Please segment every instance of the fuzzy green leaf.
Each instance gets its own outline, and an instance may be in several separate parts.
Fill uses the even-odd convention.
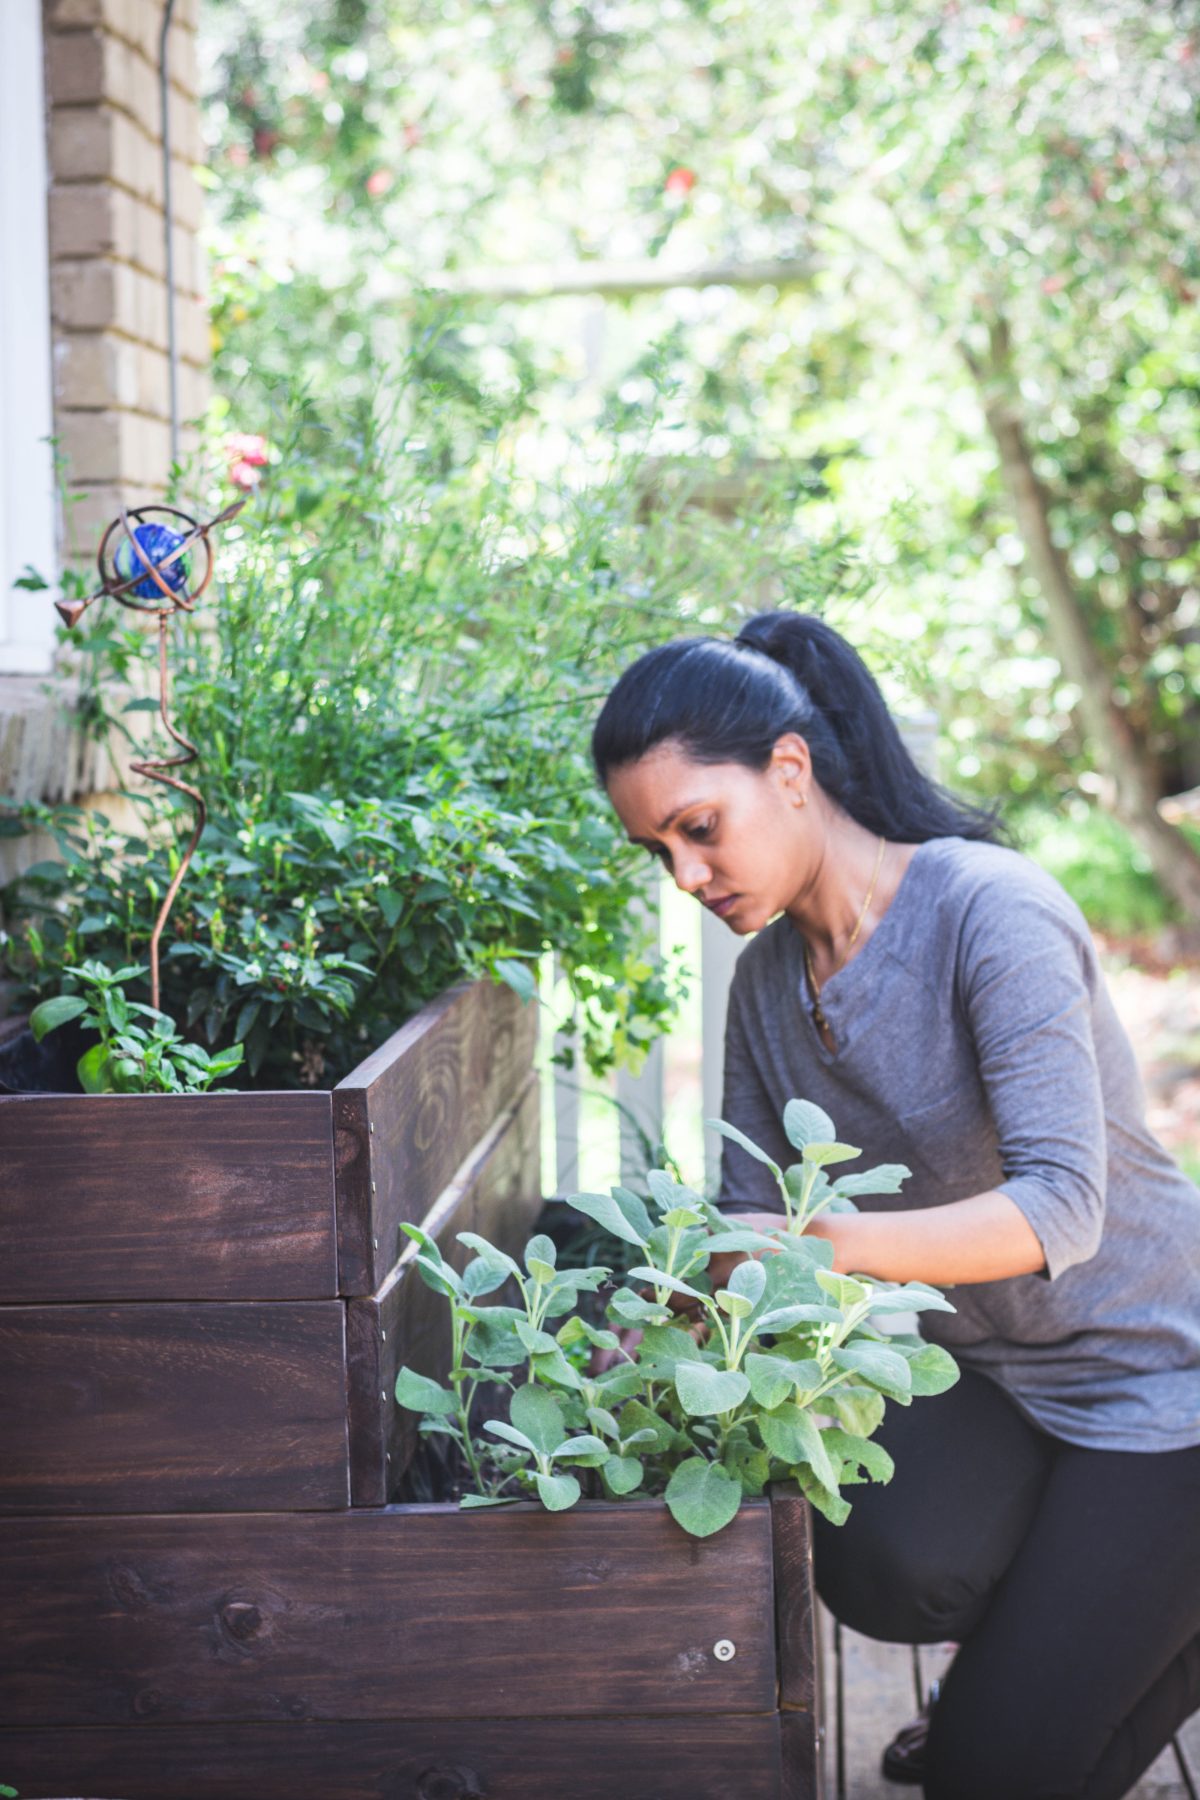
[[[680,1464],[671,1477],[664,1496],[668,1508],[678,1524],[691,1535],[700,1538],[710,1536],[730,1523],[739,1509],[742,1497],[742,1485],[725,1469],[700,1457],[692,1457]]]
[[[549,1456],[565,1436],[564,1419],[560,1405],[545,1388],[534,1384],[528,1384],[517,1389],[512,1395],[509,1408],[511,1424],[526,1436],[534,1448],[542,1455]]]
[[[399,1404],[415,1412],[441,1414],[453,1413],[458,1406],[455,1394],[433,1380],[403,1366],[397,1376],[394,1389],[395,1397]]]
[[[479,1257],[490,1265],[510,1276],[519,1276],[521,1272],[513,1259],[479,1235],[471,1232],[460,1232],[456,1234],[457,1241],[476,1252]]]
[[[674,1384],[684,1410],[690,1417],[707,1417],[733,1411],[750,1393],[750,1380],[740,1371],[717,1369],[707,1364],[682,1361],[675,1367]]]
[[[833,1491],[837,1485],[836,1474],[822,1440],[822,1434],[811,1414],[789,1402],[780,1407],[758,1415],[757,1424],[765,1446],[772,1456],[789,1466],[805,1464],[813,1470],[819,1480]]]
[[[822,1378],[820,1363],[810,1360],[795,1361],[784,1356],[750,1353],[745,1360],[745,1369],[755,1402],[770,1411],[791,1397],[795,1389],[810,1390],[820,1385]]]
[[[557,1344],[551,1339],[552,1349],[545,1352],[533,1352],[530,1357],[532,1372],[541,1379],[555,1385],[577,1390],[581,1388],[583,1384],[580,1374],[565,1356]]]
[[[706,1121],[708,1127],[730,1141],[736,1144],[748,1154],[771,1170],[777,1181],[782,1179],[782,1172],[778,1164],[764,1151],[736,1128],[723,1121],[710,1119]]]
[[[629,1493],[641,1485],[644,1475],[643,1465],[637,1458],[621,1455],[611,1455],[601,1466],[602,1477],[610,1490],[617,1496]]]
[[[895,1467],[893,1459],[884,1447],[867,1439],[831,1426],[825,1429],[822,1434],[825,1445],[830,1454],[852,1470],[861,1469],[871,1480],[885,1484],[892,1479]],[[849,1479],[845,1465],[840,1472],[840,1481],[844,1483]]]
[[[857,1341],[831,1351],[831,1361],[835,1366],[876,1387],[890,1396],[908,1396],[913,1389],[909,1363],[901,1353],[879,1344]]]
[[[821,1168],[840,1162],[854,1159],[862,1154],[860,1148],[834,1142],[827,1143],[811,1143],[803,1150],[803,1159],[807,1164]]]
[[[802,1099],[791,1099],[784,1108],[783,1118],[784,1130],[790,1144],[802,1152],[812,1143],[828,1143],[836,1139],[836,1129],[832,1120],[822,1109],[813,1103]]]
[[[627,1217],[624,1208],[610,1195],[582,1193],[568,1196],[568,1204],[591,1219],[617,1238],[645,1250],[647,1234],[643,1234]]]
[[[554,1512],[567,1510],[578,1501],[581,1495],[580,1483],[571,1475],[546,1475],[539,1472],[535,1477],[538,1494],[547,1510]]]
[[[911,1170],[903,1165],[884,1164],[868,1171],[857,1172],[837,1177],[833,1183],[838,1193],[846,1197],[856,1196],[890,1194],[899,1192],[904,1181],[910,1178]]]
[[[925,1397],[940,1394],[956,1384],[960,1377],[960,1371],[953,1357],[941,1346],[929,1343],[913,1354],[898,1352],[906,1357],[913,1395]]]

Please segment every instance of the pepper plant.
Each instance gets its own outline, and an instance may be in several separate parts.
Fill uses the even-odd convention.
[[[826,1170],[861,1153],[838,1142],[832,1119],[809,1101],[792,1100],[784,1112],[785,1132],[801,1158],[784,1171],[732,1126],[719,1128],[774,1170],[784,1199],[782,1226],[766,1232],[739,1225],[664,1170],[649,1171],[649,1204],[626,1188],[572,1196],[567,1203],[642,1256],[607,1300],[608,1322],[642,1331],[633,1351],[577,1311],[580,1293],[601,1290],[611,1272],[605,1267],[558,1269],[553,1242],[541,1234],[528,1243],[521,1264],[473,1232],[457,1234],[472,1256],[460,1274],[420,1227],[409,1226],[418,1272],[450,1303],[453,1353],[449,1388],[404,1367],[397,1378],[396,1399],[422,1415],[423,1433],[446,1433],[457,1442],[474,1488],[461,1504],[490,1507],[528,1496],[561,1511],[583,1495],[661,1494],[677,1522],[693,1536],[707,1536],[731,1522],[744,1496],[760,1496],[770,1481],[792,1479],[831,1522],[843,1523],[851,1508],[840,1490],[867,1479],[889,1481],[894,1467],[885,1448],[871,1441],[889,1399],[900,1405],[946,1390],[959,1376],[950,1354],[916,1335],[883,1333],[878,1323],[896,1313],[955,1310],[938,1290],[918,1281],[899,1284],[833,1273],[833,1246],[805,1230],[822,1209],[853,1209],[855,1195],[897,1192],[910,1171],[895,1164],[831,1180]],[[508,1420],[487,1419],[476,1436],[472,1414],[476,1391],[484,1383],[511,1390]],[[708,1272],[713,1256],[744,1257],[715,1292]],[[614,1365],[593,1374],[594,1349],[618,1352]],[[514,1302],[482,1305],[484,1297],[511,1283]]]
[[[147,975],[144,966],[132,965],[113,970],[93,959],[78,965],[65,965],[64,974],[82,991],[59,994],[35,1007],[28,1023],[39,1042],[50,1032],[72,1021],[98,1037],[78,1059],[76,1071],[83,1091],[90,1094],[151,1092],[172,1093],[208,1091],[214,1081],[233,1073],[243,1061],[244,1047],[238,1043],[212,1054],[200,1045],[184,1041],[171,1018],[162,1011],[128,997],[124,986]]]

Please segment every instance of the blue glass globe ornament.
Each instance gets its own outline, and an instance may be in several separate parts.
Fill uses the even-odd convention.
[[[111,598],[123,606],[156,615],[159,685],[158,711],[162,727],[178,749],[177,754],[132,760],[130,771],[167,786],[191,801],[195,809],[194,827],[170,885],[160,905],[149,944],[151,1006],[160,1007],[160,943],[165,923],[202,833],[208,812],[200,789],[182,778],[180,771],[199,759],[200,750],[175,727],[169,714],[168,623],[179,612],[189,613],[213,576],[213,559],[209,538],[212,530],[235,516],[246,502],[241,498],[203,525],[176,507],[149,506],[121,512],[104,533],[97,558],[101,586],[86,599],[58,599],[54,605],[68,628],[74,627],[89,606]]]
[[[130,534],[119,541],[114,558],[114,567],[122,583],[133,581],[128,593],[140,598],[161,601],[164,597],[157,581],[146,570],[146,562],[157,568],[159,575],[173,595],[187,589],[191,561],[186,554],[177,554],[187,540],[183,534],[162,524],[147,522],[134,526]],[[135,542],[145,556],[145,562],[135,548]]]

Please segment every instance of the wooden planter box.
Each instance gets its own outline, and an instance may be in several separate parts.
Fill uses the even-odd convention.
[[[480,984],[450,990],[373,1054],[335,1092],[150,1097],[0,1096],[0,1777],[28,1800],[69,1793],[113,1800],[296,1800],[608,1800],[814,1800],[820,1790],[807,1506],[791,1493],[746,1507],[730,1528],[703,1544],[685,1537],[658,1501],[593,1504],[556,1517],[528,1505],[492,1515],[389,1503],[414,1444],[391,1391],[401,1363],[444,1376],[449,1350],[446,1308],[414,1275],[400,1222],[420,1219],[461,1262],[455,1232],[472,1228],[515,1252],[541,1209],[533,1014],[504,989]]]

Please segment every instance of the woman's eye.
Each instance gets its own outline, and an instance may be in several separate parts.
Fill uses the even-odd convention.
[[[715,821],[709,819],[688,827],[688,834],[694,839],[703,841],[711,836],[715,826]]]

